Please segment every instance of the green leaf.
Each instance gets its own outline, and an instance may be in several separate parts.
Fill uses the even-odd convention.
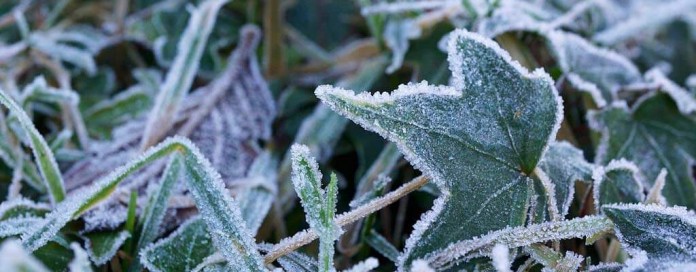
[[[646,180],[646,187],[651,187],[663,167],[668,171],[666,183],[662,192],[669,204],[696,208],[696,189],[691,172],[692,158],[696,156],[696,121],[680,113],[674,101],[667,94],[653,93],[642,98],[630,109],[624,104],[617,103],[601,111],[591,111],[588,116],[592,128],[601,132],[602,136],[595,161],[599,164],[605,164],[614,159],[623,158],[634,162],[645,176]]]
[[[133,256],[138,256],[142,249],[155,241],[159,233],[161,227],[161,223],[164,217],[168,206],[167,202],[174,186],[179,179],[182,166],[182,161],[180,155],[174,154],[171,159],[160,180],[160,185],[148,196],[148,203],[145,207],[140,219],[138,221],[143,225],[137,229],[140,229],[137,242],[133,251]],[[130,271],[141,271],[140,262],[136,261],[131,264]]]
[[[212,167],[209,162],[188,139],[180,137],[173,137],[148,150],[127,164],[115,170],[110,174],[94,183],[83,191],[72,196],[58,206],[53,212],[49,213],[43,221],[22,237],[23,243],[27,249],[34,250],[42,246],[55,236],[62,227],[110,196],[115,190],[117,185],[132,173],[136,172],[155,160],[175,152],[182,156],[186,175],[186,184],[193,196],[199,211],[210,228],[215,246],[228,261],[231,267],[240,270],[263,270],[263,263],[250,234],[246,229],[239,210],[237,203],[233,201],[225,188],[219,175]]]
[[[595,46],[581,37],[574,34],[561,31],[551,31],[545,34],[549,48],[553,53],[559,65],[565,74],[570,84],[575,88],[590,94],[598,107],[603,107],[617,99],[617,92],[620,87],[643,82],[641,74],[637,67],[625,57],[615,52]]]
[[[384,237],[378,233],[374,230],[371,230],[369,234],[365,236],[365,242],[371,247],[377,251],[392,262],[397,263],[399,254],[398,250]]]
[[[50,207],[44,203],[37,203],[27,199],[23,198],[16,198],[18,199],[9,200],[5,201],[0,204],[0,221],[16,218],[31,217],[40,217],[44,215],[50,211]]]
[[[561,101],[549,76],[540,70],[530,73],[510,59],[509,55],[491,41],[478,35],[464,31],[455,31],[449,39],[449,61],[455,87],[433,86],[424,83],[403,85],[391,94],[359,95],[336,87],[320,86],[316,92],[317,96],[338,112],[395,143],[410,162],[437,183],[442,193],[431,210],[417,223],[398,264],[403,269],[416,259],[422,258],[431,252],[442,249],[454,241],[470,239],[494,230],[523,224],[527,212],[528,187],[532,181],[528,176],[533,172],[549,142],[555,135],[562,118]]]
[[[589,242],[594,241],[596,238],[608,233],[612,230],[613,226],[612,222],[604,216],[588,216],[581,218],[576,218],[572,220],[549,222],[531,225],[524,227],[507,228],[489,233],[472,239],[453,242],[444,249],[432,252],[426,256],[425,261],[435,268],[443,269],[456,264],[462,259],[466,260],[484,255],[490,255],[491,251],[496,244],[501,244],[511,248],[527,246],[532,244],[565,239],[586,237]]]
[[[319,235],[320,242],[319,265],[319,272],[335,271],[333,264],[334,244],[341,232],[340,228],[335,221],[335,216],[337,192],[337,179],[334,173],[331,177],[331,179],[325,191],[321,187],[322,174],[319,172],[317,161],[312,157],[308,147],[300,145],[294,145],[291,147],[292,161],[292,180],[305,211],[306,219],[312,229],[316,231]]]
[[[129,232],[124,230],[125,231],[113,231],[95,232],[84,234],[82,235],[86,241],[86,246],[89,256],[96,265],[101,265],[107,263],[116,254],[118,250],[125,242],[131,236]]]
[[[593,194],[595,202],[595,207],[600,207],[605,204],[618,203],[641,203],[645,197],[643,184],[640,172],[635,164],[624,160],[613,160],[605,167],[598,167],[593,174],[594,183],[593,188]]]
[[[62,271],[67,269],[70,262],[73,259],[74,255],[72,250],[68,248],[69,244],[62,244],[55,241],[51,241],[47,243],[47,244],[33,252],[33,255],[38,259],[48,268],[52,271]]]
[[[21,109],[5,91],[0,90],[0,102],[10,110],[18,119],[21,126],[29,140],[30,145],[37,165],[48,190],[51,201],[54,205],[62,201],[65,197],[65,190],[62,176],[52,152],[45,140],[36,129],[28,115]]]
[[[582,256],[576,254],[571,251],[567,251],[565,256],[558,252],[550,248],[540,244],[536,244],[525,247],[524,251],[537,262],[543,265],[552,271],[578,271],[584,259]]]
[[[196,217],[186,222],[176,231],[166,238],[161,240],[156,243],[149,246],[143,250],[140,256],[140,260],[145,267],[151,271],[167,271],[171,272],[182,271],[190,271],[195,267],[202,263],[205,258],[215,253],[215,248],[211,246],[212,241],[204,220],[199,217]]]
[[[199,66],[201,58],[219,10],[229,0],[206,0],[192,13],[187,26],[179,41],[177,48],[177,54],[157,96],[154,107],[149,115],[147,125],[141,143],[141,149],[149,147],[158,142],[169,130],[173,124],[174,116],[177,112],[183,99],[189,91]]]
[[[554,195],[557,205],[559,215],[564,218],[567,214],[575,192],[575,181],[584,181],[589,182],[592,178],[592,173],[594,166],[585,160],[582,152],[567,142],[554,142],[550,144],[548,149],[537,166],[544,171],[553,183],[555,188]]]
[[[249,186],[239,193],[237,197],[243,217],[247,227],[254,236],[257,233],[270,209],[275,199],[277,177],[278,161],[268,152],[262,152],[257,157],[249,168],[247,176],[244,180],[256,186]]]
[[[683,207],[664,207],[657,205],[629,204],[615,204],[602,206],[603,212],[613,221],[616,227],[616,234],[624,247],[634,258],[630,263],[646,271],[663,271],[671,269],[675,271],[688,271],[683,266],[681,270],[676,268],[685,265],[693,268],[696,262],[696,215]]]

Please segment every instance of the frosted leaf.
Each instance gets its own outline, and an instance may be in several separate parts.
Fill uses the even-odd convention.
[[[173,233],[166,238],[159,241],[145,248],[140,255],[140,261],[144,267],[151,271],[169,271],[173,272],[178,271],[189,271],[200,264],[207,257],[215,253],[215,249],[212,245],[212,240],[205,223],[201,218],[197,217],[188,221],[182,225]]]
[[[640,71],[625,57],[615,52],[595,46],[579,36],[570,33],[559,31],[552,31],[545,34],[551,50],[555,56],[558,63],[573,87],[581,91],[588,92],[599,107],[603,107],[617,99],[616,91],[623,86],[642,82]]]
[[[319,162],[323,162],[331,157],[334,147],[340,138],[349,120],[331,110],[328,106],[320,103],[315,108],[311,115],[304,119],[294,139],[294,143],[302,144],[308,146],[312,152],[312,154]],[[384,60],[377,60],[368,62],[361,67],[360,72],[343,79],[337,84],[348,88],[352,88],[363,91],[371,87],[379,78],[383,74],[384,66]],[[297,196],[290,180],[291,164],[291,156],[288,152],[283,160],[279,174],[279,192],[278,201],[284,205],[286,209],[293,208],[292,204]]]
[[[319,171],[317,161],[312,157],[308,147],[296,144],[291,147],[292,165],[292,181],[301,200],[305,213],[305,217],[311,228],[319,234],[320,244],[319,271],[335,271],[333,264],[334,244],[341,232],[340,228],[335,221],[335,216],[337,192],[337,183],[336,176],[332,175],[331,180],[325,190],[321,188],[322,175]]]
[[[11,239],[7,239],[0,246],[0,263],[2,266],[4,271],[13,272],[22,272],[26,271],[39,272],[46,272],[50,271],[43,264],[24,249],[19,241]]]
[[[390,65],[386,69],[386,73],[391,74],[401,67],[405,56],[409,47],[409,40],[419,38],[421,35],[421,30],[420,28],[413,19],[404,18],[397,20],[396,19],[387,21],[384,31],[384,41],[386,45],[392,51],[392,60]]]
[[[598,42],[609,45],[621,42],[635,36],[644,35],[656,29],[690,13],[696,12],[696,2],[689,0],[676,0],[674,1],[667,1],[652,5],[648,8],[633,9],[634,12],[624,20],[614,24],[610,27],[594,35],[593,39]]]
[[[621,159],[622,160],[613,160],[605,167],[597,167],[593,173],[593,196],[595,203],[595,207],[600,207],[605,204],[616,203],[641,203],[645,197],[643,184],[644,182],[641,174],[637,166],[632,162]]]
[[[65,198],[65,190],[62,177],[53,153],[44,139],[35,127],[27,114],[4,91],[0,90],[0,102],[11,111],[12,115],[16,116],[29,141],[35,160],[45,184],[48,189],[50,199],[53,204],[60,202]]]
[[[115,201],[106,201],[95,206],[95,208],[87,212],[81,217],[85,223],[84,231],[90,232],[94,230],[112,230],[117,228],[126,221],[127,213],[127,207]]]
[[[645,176],[646,182],[645,187],[651,187],[662,168],[667,169],[668,174],[663,193],[669,205],[681,205],[694,208],[696,204],[696,189],[691,173],[692,158],[696,155],[696,142],[690,139],[696,139],[695,123],[693,119],[682,115],[674,101],[667,95],[659,93],[653,93],[643,97],[630,109],[624,104],[614,104],[601,111],[592,111],[587,115],[592,129],[601,132],[602,136],[595,160],[599,164],[605,164],[614,159],[622,158],[634,162]]]
[[[594,166],[585,160],[582,151],[576,148],[567,142],[552,142],[538,165],[548,176],[555,186],[555,198],[557,202],[557,208],[562,218],[567,214],[575,192],[575,181],[581,181],[590,182]]]
[[[271,153],[265,152],[258,156],[250,168],[247,177],[241,180],[246,184],[238,184],[244,188],[237,196],[242,214],[247,226],[251,233],[255,235],[261,226],[273,203],[277,190],[276,186],[277,174],[277,159],[272,157]]]
[[[500,244],[496,244],[492,249],[491,254],[492,261],[495,268],[497,272],[511,272],[510,266],[511,264],[509,250],[505,245]]]
[[[146,110],[151,108],[154,99],[150,93],[141,85],[135,85],[107,100],[103,100],[86,110],[85,115],[89,126],[104,125],[116,125],[126,121],[140,117]]]
[[[361,10],[362,15],[365,16],[373,14],[389,14],[402,13],[414,11],[421,11],[429,9],[439,8],[451,5],[459,1],[453,0],[409,0],[403,1],[389,2],[385,1],[375,4],[367,6],[364,6]]]
[[[543,245],[535,244],[524,248],[524,250],[532,259],[546,267],[541,271],[578,271],[584,259],[582,256],[576,254],[571,251],[567,251],[565,256],[554,250]]]
[[[396,264],[398,261],[399,251],[384,237],[378,233],[374,230],[371,230],[370,233],[363,238],[364,242],[388,259]]]
[[[96,64],[92,56],[92,53],[86,50],[75,47],[64,43],[60,43],[43,33],[35,32],[30,35],[28,40],[31,47],[47,55],[62,61],[67,62],[81,68],[90,75],[94,75],[97,70]]]
[[[367,272],[371,271],[379,266],[379,263],[377,259],[371,257],[367,259],[356,264],[350,268],[346,270],[341,271],[343,272]]]
[[[101,265],[106,263],[114,257],[118,250],[125,242],[131,236],[128,231],[122,230],[124,231],[118,231],[96,232],[83,234],[81,235],[86,242],[86,248],[89,256],[96,265]]]
[[[289,272],[315,272],[319,271],[319,265],[316,259],[296,251],[291,252],[278,258],[277,261],[281,266],[284,269]],[[272,249],[272,245],[266,244],[260,244],[259,247],[262,251],[267,252]]]
[[[449,39],[449,61],[455,87],[432,86],[425,83],[402,85],[394,93],[358,94],[331,86],[319,86],[316,91],[318,97],[335,110],[369,130],[375,131],[396,144],[408,160],[437,184],[442,194],[435,202],[434,209],[425,214],[415,226],[399,264],[400,270],[407,270],[413,260],[422,258],[428,253],[444,248],[453,241],[469,239],[510,225],[521,225],[525,219],[529,178],[527,174],[533,172],[548,143],[556,135],[562,116],[561,101],[549,76],[541,70],[530,73],[510,59],[509,55],[493,42],[479,35],[458,30]]]
[[[81,246],[77,243],[74,242],[69,245],[73,251],[74,255],[73,260],[69,263],[68,267],[70,272],[91,272],[92,270],[91,264],[89,258],[87,254]]]
[[[696,215],[683,207],[664,207],[656,205],[630,204],[603,205],[602,210],[614,223],[616,227],[616,235],[626,250],[635,258],[639,259],[634,266],[638,266],[647,271],[669,270],[680,271],[674,268],[691,263],[696,263],[696,240],[692,239],[696,236]]]
[[[41,222],[43,218],[37,217],[22,216],[22,217],[13,218],[7,219],[0,221],[0,238],[21,235],[32,229],[31,228],[35,225]]]
[[[15,218],[32,217],[32,216],[37,217],[43,216],[45,214],[50,211],[50,206],[44,203],[37,203],[31,200],[19,197],[15,199],[3,201],[0,205],[0,222],[6,220]]]
[[[656,68],[654,68],[646,72],[645,76],[647,80],[656,84],[659,86],[659,90],[669,95],[675,102],[678,108],[682,114],[687,115],[692,114],[696,109],[696,97],[694,97],[694,94],[689,92],[680,86],[673,82],[663,74],[663,72]]]
[[[173,124],[173,119],[180,107],[181,102],[188,92],[198,69],[200,60],[213,27],[219,10],[228,0],[209,0],[200,4],[200,6],[192,12],[186,28],[179,41],[177,48],[177,54],[157,96],[154,107],[149,115],[148,122],[141,143],[141,150],[158,142],[169,130]]]
[[[442,250],[436,251],[426,255],[426,260],[435,268],[442,269],[447,268],[455,264],[459,261],[468,259],[480,255],[490,255],[492,249],[495,244],[503,244],[510,248],[514,248],[539,243],[558,240],[574,238],[588,238],[588,241],[612,231],[613,226],[612,222],[605,217],[599,216],[588,216],[586,217],[563,221],[549,222],[531,225],[524,227],[507,228],[489,233],[472,239],[454,242]]]

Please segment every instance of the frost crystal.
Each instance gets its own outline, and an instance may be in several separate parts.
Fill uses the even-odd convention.
[[[369,258],[351,267],[350,269],[344,270],[341,272],[368,272],[378,267],[379,263],[377,259],[375,258]]]
[[[91,272],[92,270],[90,261],[87,254],[81,246],[74,242],[70,244],[71,249],[73,250],[74,256],[73,260],[69,264],[69,272]]]
[[[595,207],[600,207],[605,204],[616,203],[639,203],[643,201],[644,197],[644,180],[637,166],[632,162],[621,159],[622,160],[613,160],[605,167],[596,167],[592,176],[594,182],[593,189],[593,196],[595,203]]]

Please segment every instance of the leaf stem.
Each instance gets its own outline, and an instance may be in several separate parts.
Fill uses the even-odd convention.
[[[341,227],[347,225],[356,221],[393,203],[400,199],[404,196],[422,187],[428,182],[429,178],[425,176],[420,176],[402,185],[402,186],[380,198],[375,199],[351,211],[342,214],[336,217],[336,223]],[[281,240],[281,242],[273,246],[269,252],[263,257],[266,264],[271,263],[280,257],[289,253],[309,243],[318,238],[318,234],[313,229],[309,229],[299,232],[292,237]]]

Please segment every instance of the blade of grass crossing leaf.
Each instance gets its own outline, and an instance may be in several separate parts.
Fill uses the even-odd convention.
[[[228,0],[209,0],[204,2],[192,13],[187,26],[177,46],[177,54],[156,99],[154,107],[149,115],[148,122],[141,143],[141,151],[158,142],[172,126],[173,119],[180,106],[181,102],[188,92],[190,87],[197,72],[204,49],[215,22],[216,17],[219,10]]]
[[[182,160],[180,154],[174,154],[164,172],[159,185],[149,198],[148,203],[141,217],[142,226],[139,232],[138,239],[133,251],[133,256],[139,256],[140,251],[146,246],[155,241],[167,208],[167,202],[171,193],[175,183],[179,180],[182,166]],[[140,262],[133,262],[129,271],[138,271],[142,270]]]
[[[65,197],[65,191],[61,173],[56,162],[53,154],[47,143],[34,126],[31,120],[27,115],[4,91],[0,90],[0,102],[8,108],[18,119],[23,129],[29,138],[31,147],[38,167],[48,189],[52,203],[56,204],[62,201]]]
[[[47,215],[44,221],[22,237],[23,245],[30,250],[35,250],[44,245],[57,234],[60,229],[70,221],[109,197],[113,192],[118,184],[131,174],[155,160],[171,153],[176,152],[183,156],[183,165],[186,170],[187,184],[194,197],[197,206],[208,226],[215,245],[227,259],[229,265],[236,270],[247,271],[260,271],[264,270],[263,263],[252,238],[246,229],[237,204],[231,197],[225,188],[218,173],[212,167],[209,162],[188,139],[180,137],[173,137],[148,150],[140,156],[98,181],[81,193],[75,195],[60,204],[54,211]]]

